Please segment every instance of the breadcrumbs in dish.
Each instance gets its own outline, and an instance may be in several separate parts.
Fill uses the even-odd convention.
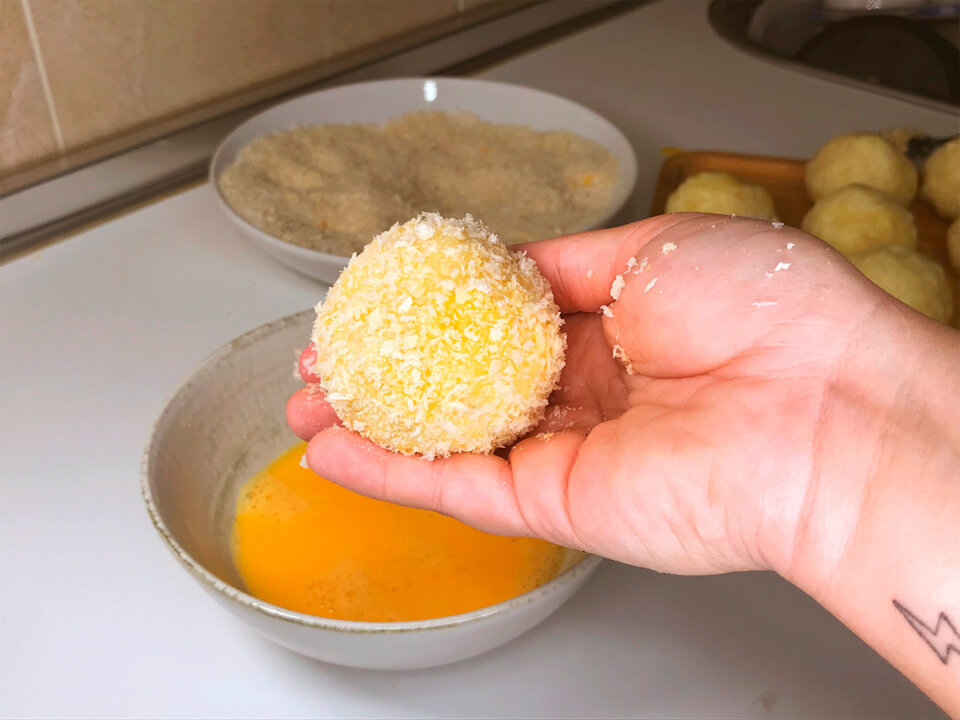
[[[511,251],[491,232],[470,216],[455,221],[433,213],[424,213],[379,235],[353,258],[318,308],[312,339],[317,349],[316,369],[328,401],[346,426],[391,451],[431,458],[458,452],[489,452],[513,442],[541,422],[550,393],[556,388],[564,362],[565,338],[561,330],[562,321],[549,285],[531,258]]]
[[[298,127],[259,138],[244,147],[216,182],[225,200],[245,221],[282,240],[302,247],[347,257],[360,250],[372,236],[425,210],[456,218],[468,213],[480,218],[508,244],[540,240],[584,229],[596,222],[608,208],[616,189],[619,170],[617,159],[600,144],[567,131],[536,131],[524,126],[487,122],[467,112],[412,112],[380,124],[332,124]]]

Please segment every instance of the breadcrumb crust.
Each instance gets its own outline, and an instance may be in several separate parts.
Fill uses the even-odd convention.
[[[562,320],[549,286],[532,259],[507,249],[497,237],[469,215],[456,221],[427,212],[376,237],[359,255],[355,255],[318,309],[312,338],[317,348],[316,368],[327,398],[346,427],[395,452],[432,458],[458,452],[491,452],[514,441],[541,422],[549,395],[556,387],[564,364],[565,337],[561,331]]]

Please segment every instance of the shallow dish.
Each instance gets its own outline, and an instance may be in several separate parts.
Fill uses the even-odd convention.
[[[217,181],[224,169],[231,164],[243,147],[261,136],[307,124],[381,122],[416,110],[468,111],[487,121],[523,125],[539,130],[566,130],[604,145],[619,162],[618,181],[608,208],[595,223],[571,231],[581,231],[606,225],[628,200],[636,181],[637,165],[634,150],[624,135],[606,119],[584,106],[556,95],[516,85],[480,80],[456,78],[402,78],[342,86],[307,94],[273,107],[248,120],[229,135],[218,148],[211,163],[210,177],[219,205],[239,230],[274,258],[300,272],[330,284],[334,283],[347,258],[293,245],[259,229],[238,215],[221,194]]]
[[[247,594],[232,562],[230,536],[237,493],[243,482],[296,441],[285,425],[285,399],[302,384],[293,377],[293,349],[305,343],[314,317],[313,311],[306,311],[266,324],[226,344],[201,363],[174,394],[158,419],[144,456],[142,471],[142,491],[150,519],[171,551],[206,591],[230,612],[267,637],[297,652],[325,661],[362,668],[403,669],[434,666],[468,658],[501,645],[533,627],[566,602],[601,562],[597,557],[569,550],[564,571],[545,585],[510,600],[465,614],[414,622],[378,623],[334,620],[287,610]]]

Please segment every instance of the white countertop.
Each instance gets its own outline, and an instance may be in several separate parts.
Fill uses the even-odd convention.
[[[0,268],[0,714],[7,717],[399,717],[497,716],[521,717],[942,717],[938,710],[876,655],[805,596],[769,573],[681,579],[607,562],[576,597],[541,626],[498,651],[445,668],[403,673],[356,671],[314,662],[272,645],[223,612],[187,575],[155,536],[139,497],[139,461],[151,424],[175,386],[203,356],[252,327],[312,305],[324,289],[266,258],[238,237],[216,208],[208,186],[174,196]],[[623,219],[645,215],[664,145],[806,157],[832,134],[906,124],[938,134],[957,131],[956,117],[765,64],[726,45],[708,29],[703,2],[651,5],[487,71],[482,76],[553,90],[592,107],[620,126],[636,146],[641,167],[637,196]]]

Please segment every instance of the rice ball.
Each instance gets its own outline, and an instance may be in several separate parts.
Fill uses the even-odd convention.
[[[944,269],[937,263],[908,248],[895,245],[889,245],[864,251],[849,257],[850,261],[872,281],[884,290],[914,309],[940,322],[948,323],[952,315],[952,298]]]
[[[469,216],[455,221],[427,212],[376,237],[360,254],[354,256],[318,308],[312,339],[317,349],[316,370],[328,400],[346,427],[395,452],[432,458],[458,452],[489,452],[513,442],[542,420],[548,397],[557,384],[564,362],[565,338],[560,329],[562,322],[549,285],[531,258],[512,252],[492,233]]]
[[[951,263],[956,270],[960,273],[960,218],[956,218],[950,225],[947,231],[946,238],[946,242],[949,258]]]
[[[956,138],[941,146],[930,155],[924,166],[921,196],[933,205],[939,214],[946,219],[952,219],[960,216],[960,138]]]
[[[684,212],[699,212],[741,216],[772,220],[776,219],[776,212],[772,198],[763,187],[721,172],[702,172],[689,177],[674,190],[666,201],[665,213]]]
[[[823,239],[845,256],[877,246],[893,244],[913,248],[917,246],[917,232],[914,218],[910,212],[883,192],[863,185],[847,185],[819,199],[802,219],[802,230]]]
[[[808,193],[811,199],[815,201],[846,185],[859,184],[875,188],[888,194],[901,204],[908,205],[916,194],[918,178],[916,169],[907,157],[896,149],[892,143],[879,135],[862,133],[838,136],[827,142],[806,165],[805,180]]]

